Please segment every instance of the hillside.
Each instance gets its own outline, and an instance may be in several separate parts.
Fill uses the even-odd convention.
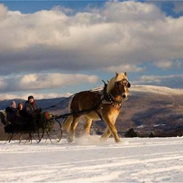
[[[183,131],[183,89],[173,89],[165,87],[152,86],[134,85],[130,90],[130,96],[128,100],[124,101],[122,111],[119,117],[118,117],[116,125],[118,129],[120,135],[123,136],[128,129],[133,128],[142,135],[148,135],[152,132],[159,136],[171,136],[182,135]],[[44,108],[57,104],[59,104],[55,107],[48,110],[56,114],[63,114],[68,112],[68,107],[69,99],[63,98],[58,98],[56,99],[52,99],[38,100],[37,103],[40,107]],[[102,133],[105,127],[105,123],[99,121],[93,123],[92,129],[91,133]],[[0,101],[0,109],[4,109],[5,107],[9,105],[10,101]],[[77,131],[79,134],[83,125],[81,122]],[[20,100],[16,100],[17,102]],[[61,103],[59,102],[64,101]]]
[[[131,95],[129,100],[124,103],[124,113],[121,114],[118,120],[118,125],[122,124],[124,129],[130,127],[134,128],[142,133],[149,133],[154,130],[156,134],[164,132],[166,136],[166,134],[177,132],[178,135],[183,128],[183,89],[173,89],[165,87],[147,86],[134,86],[131,90]],[[130,116],[130,118],[127,117]]]

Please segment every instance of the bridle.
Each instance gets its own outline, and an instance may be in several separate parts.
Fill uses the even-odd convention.
[[[121,81],[123,86],[129,88],[131,87],[131,85],[127,79],[124,79]],[[117,89],[119,95],[122,96],[123,92],[123,91],[120,90],[120,86],[119,82],[115,82],[117,83],[115,85]]]
[[[106,91],[107,85],[106,83],[103,91],[104,98],[102,99],[110,102],[108,103],[114,104],[112,105],[119,104],[121,106],[123,100],[123,96],[122,96],[124,92],[122,91],[121,91],[119,82],[116,82],[115,85],[116,88],[119,96],[121,96],[121,99],[119,100],[116,99],[111,92],[107,93]],[[128,89],[131,85],[127,79],[123,79],[122,81],[122,85],[125,87],[128,87]]]

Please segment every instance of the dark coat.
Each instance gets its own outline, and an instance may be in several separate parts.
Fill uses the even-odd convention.
[[[7,120],[12,123],[15,123],[16,121],[16,113],[17,109],[11,107],[7,107],[6,110],[7,116]]]
[[[27,114],[27,115],[32,116],[36,115],[34,114],[38,112],[37,111],[38,108],[36,102],[31,103],[28,101],[26,101],[24,107],[24,109]]]
[[[30,121],[30,115],[28,115],[24,109],[20,110],[18,108],[16,114],[17,122],[19,125],[24,124],[25,124]]]
[[[19,117],[24,118],[28,117],[27,112],[23,109],[21,110],[17,109],[16,116],[17,114],[17,117],[21,118]]]

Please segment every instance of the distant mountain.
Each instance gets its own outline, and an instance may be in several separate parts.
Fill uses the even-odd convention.
[[[155,86],[139,85],[135,85],[130,88],[130,95],[128,100],[123,102],[122,112],[118,118],[116,124],[119,133],[122,137],[128,129],[132,128],[142,136],[144,135],[148,135],[152,133],[159,136],[165,136],[178,135],[183,134],[183,89],[175,89],[164,87]],[[55,99],[36,100],[39,107],[46,108],[55,105],[55,107],[48,109],[44,109],[58,115],[63,114],[68,112],[68,104],[71,98],[57,98]],[[103,132],[105,127],[105,123],[101,121],[93,122],[93,125],[91,131],[99,134]],[[0,101],[0,110],[10,105],[10,101],[6,100],[7,101]],[[78,127],[78,133],[80,133],[82,128],[84,124],[80,123]],[[18,103],[20,100],[14,100]],[[95,89],[97,90],[101,88]]]
[[[62,98],[46,99],[36,100],[37,106],[42,108],[44,110],[48,110],[53,112],[54,110],[54,112],[58,110],[63,110],[67,108],[68,102],[70,98],[68,98],[62,97]],[[2,110],[6,108],[8,105],[9,107],[12,100],[2,100],[4,101],[0,101],[0,110]],[[14,101],[18,104],[21,100],[21,102],[25,103],[25,100],[18,99],[14,99]]]
[[[132,87],[131,91],[131,95],[128,101],[124,102],[124,113],[122,112],[118,120],[117,126],[118,125],[122,124],[124,129],[129,127],[134,128],[142,134],[148,134],[152,132],[158,135],[165,135],[177,133],[178,134],[183,132],[183,89],[174,89],[165,87],[136,85]]]

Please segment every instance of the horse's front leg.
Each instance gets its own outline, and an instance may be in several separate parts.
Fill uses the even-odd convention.
[[[106,137],[108,135],[109,138],[110,134],[110,133],[111,132],[114,137],[116,143],[119,143],[120,142],[120,138],[119,138],[115,124],[116,119],[115,117],[115,121],[113,117],[114,116],[105,116],[104,119],[108,127],[108,128],[109,129],[106,133]],[[109,133],[109,131],[110,129],[110,131]],[[105,138],[105,135],[104,136]]]

